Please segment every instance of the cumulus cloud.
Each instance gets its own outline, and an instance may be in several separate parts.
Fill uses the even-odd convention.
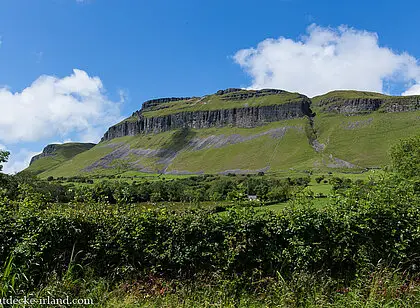
[[[32,157],[36,155],[42,153],[40,152],[36,152],[23,148],[16,152],[12,152],[7,163],[4,164],[2,172],[10,174],[14,174],[26,168],[29,164]],[[6,150],[8,149],[4,146],[0,148]]]
[[[88,142],[97,142],[108,126],[115,123],[121,119],[119,107],[119,103],[111,101],[106,95],[100,78],[90,76],[83,70],[74,69],[72,75],[62,78],[51,76],[41,76],[28,87],[22,91],[13,93],[9,88],[0,88],[0,109],[2,113],[0,120],[0,140],[6,144],[27,141],[35,141],[55,136],[63,138],[71,134],[76,134],[76,138]]]
[[[400,53],[379,45],[378,35],[372,32],[357,30],[344,26],[336,28],[326,28],[315,25],[311,25],[307,30],[307,34],[296,40],[283,37],[276,39],[267,39],[258,44],[256,48],[243,49],[234,54],[234,60],[252,77],[252,84],[250,88],[258,89],[265,88],[277,88],[304,93],[309,96],[314,96],[338,89],[352,89],[385,92],[384,83],[388,82],[409,84],[412,86],[403,94],[420,94],[420,67],[417,59],[405,52]]]
[[[411,95],[420,95],[420,81],[418,81],[418,84],[415,84],[409,88],[409,89],[402,93],[402,95],[406,96]]]

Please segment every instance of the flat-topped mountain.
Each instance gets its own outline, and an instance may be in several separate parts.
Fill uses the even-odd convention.
[[[202,97],[190,97],[153,99],[143,103],[142,108],[123,121],[109,128],[99,144],[68,159],[58,162],[46,153],[31,164],[30,169],[42,162],[41,177],[82,175],[87,173],[116,174],[136,171],[141,172],[182,174],[272,172],[281,171],[323,169],[349,169],[358,170],[381,167],[388,163],[388,148],[401,138],[420,133],[420,96],[399,97],[360,91],[334,91],[311,99],[301,94],[272,89],[252,90],[230,88]]]
[[[373,92],[353,91],[333,91],[326,94],[312,98],[313,104],[318,107],[324,112],[328,112],[346,114],[359,114],[370,113],[374,111],[387,112],[399,112],[420,110],[420,96],[391,96]]]
[[[191,128],[196,129],[227,126],[246,127],[250,128],[281,120],[311,116],[310,99],[303,95],[274,89],[252,90],[232,89],[221,90],[212,95],[202,97],[168,98],[156,99],[145,102],[140,110],[133,113],[131,117],[111,127],[105,134],[102,141],[125,136],[131,136],[142,133],[157,133],[180,128]]]

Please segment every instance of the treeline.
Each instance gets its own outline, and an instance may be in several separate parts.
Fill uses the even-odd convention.
[[[1,297],[31,295],[51,284],[52,291],[62,295],[53,282],[62,283],[73,296],[81,298],[81,285],[91,290],[90,281],[104,281],[114,283],[152,279],[166,282],[174,280],[200,282],[205,286],[212,280],[231,282],[242,281],[247,283],[247,290],[254,290],[256,283],[262,285],[277,278],[281,287],[307,296],[309,290],[314,290],[323,285],[315,285],[313,289],[302,289],[293,283],[294,278],[307,275],[323,280],[335,279],[344,285],[361,276],[364,282],[373,281],[372,272],[382,268],[403,278],[402,290],[409,290],[420,274],[420,137],[392,148],[392,156],[399,162],[393,166],[397,174],[388,174],[365,182],[334,178],[327,178],[336,191],[321,210],[312,205],[313,195],[303,187],[308,184],[309,178],[291,179],[275,179],[265,176],[234,177],[214,176],[202,176],[185,179],[146,181],[140,183],[100,182],[91,185],[67,187],[50,181],[40,181],[22,174],[15,176],[1,175],[0,220],[0,289]],[[184,198],[185,191],[210,199],[231,199],[235,205],[220,213],[216,209],[175,211],[163,209],[147,209],[132,203],[145,200]],[[279,214],[242,205],[241,201],[251,193],[267,199],[275,189],[290,191],[296,189],[289,207]],[[380,296],[388,294],[383,287],[387,282],[382,278],[378,280]],[[79,197],[84,202],[53,203],[54,198],[73,201]],[[231,295],[237,296],[241,291],[235,287]],[[355,295],[371,298],[371,293]],[[326,294],[337,296],[337,289]],[[399,302],[401,293],[394,293]]]
[[[12,254],[14,264],[29,281],[23,280],[31,288],[47,278],[46,273],[65,274],[70,264],[78,264],[84,272],[92,272],[96,276],[117,279],[155,275],[162,277],[182,279],[217,273],[221,276],[262,277],[281,275],[286,278],[299,271],[318,273],[322,272],[338,277],[351,277],[382,262],[388,266],[416,272],[420,265],[418,255],[420,248],[420,200],[419,181],[390,177],[376,181],[361,190],[359,185],[352,185],[345,193],[338,195],[321,211],[310,205],[311,198],[297,198],[300,207],[286,209],[281,215],[246,207],[230,209],[221,215],[213,211],[200,210],[177,212],[169,212],[165,210],[144,210],[135,205],[122,204],[113,206],[99,203],[87,203],[79,206],[54,204],[43,205],[29,196],[23,201],[4,200],[0,202],[0,260],[7,260]]]
[[[42,181],[24,174],[15,176],[1,175],[0,184],[3,189],[3,194],[13,201],[23,197],[27,192],[36,193],[47,202],[56,202],[65,203],[73,201],[80,202],[106,202],[112,204],[120,203],[161,202],[165,201],[178,202],[225,201],[225,200],[234,201],[248,200],[251,195],[260,201],[269,202],[280,202],[288,200],[295,192],[307,186],[310,181],[310,177],[302,177],[279,179],[266,176],[223,176],[211,175],[195,176],[187,178],[171,179],[144,180],[128,182],[121,180],[98,180],[89,185],[62,184],[52,181]],[[77,178],[81,182],[82,178]]]

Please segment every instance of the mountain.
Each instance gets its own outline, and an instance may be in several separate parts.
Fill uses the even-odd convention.
[[[64,144],[51,144],[46,146],[43,150],[43,152],[33,157],[32,158],[29,167],[25,170],[38,174],[45,172],[45,171],[54,169],[55,167],[79,154],[89,150],[96,145],[92,143],[66,143]]]
[[[256,90],[247,90],[231,88],[203,97],[165,98],[147,101],[132,116],[109,128],[99,144],[41,173],[41,177],[53,176],[58,177],[92,173],[113,174],[131,171],[158,173],[185,174],[194,173],[225,173],[270,172],[317,169],[353,169],[378,168],[388,163],[387,151],[398,139],[420,133],[420,96],[398,97],[369,92],[353,91],[334,91],[311,99],[301,94],[272,89]]]
[[[202,97],[174,98],[165,98],[148,101],[144,103],[141,110],[137,111],[129,118],[110,128],[105,134],[102,141],[125,136],[131,136],[143,133],[158,133],[181,128],[201,129],[205,128],[230,126],[252,128],[262,124],[282,120],[311,116],[310,106],[311,102],[306,96],[296,93],[291,93],[280,90],[269,89],[253,91],[232,88],[225,90],[220,90],[215,94]]]

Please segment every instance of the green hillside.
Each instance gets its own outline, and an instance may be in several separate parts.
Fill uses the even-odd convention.
[[[348,105],[352,103],[356,104],[375,105],[378,107],[378,111],[386,112],[390,111],[399,111],[408,110],[412,111],[416,110],[420,110],[420,96],[392,96],[379,93],[362,91],[342,90],[340,91],[334,91],[312,98],[312,106],[314,110],[319,111],[328,112],[329,107],[336,106],[341,106]],[[356,113],[366,113],[362,110]]]
[[[332,91],[322,95],[317,96],[311,99],[314,105],[316,106],[320,101],[325,100],[347,100],[363,98],[370,98],[374,99],[376,98],[381,99],[385,99],[391,97],[380,93],[364,91],[344,90],[335,90],[337,91]]]
[[[55,176],[53,177],[68,176],[88,173],[112,174],[132,170],[155,173],[165,172],[177,174],[187,173],[240,172],[253,172],[265,170],[277,170],[284,166],[300,166],[304,168],[311,166],[316,155],[307,140],[305,131],[306,119],[295,119],[291,120],[281,121],[256,128],[242,128],[230,127],[193,130],[176,130],[153,135],[142,135],[118,138],[102,143],[55,168],[42,173],[40,177]]]
[[[395,144],[400,139],[420,133],[420,111],[410,112],[388,113],[382,113],[378,111],[370,114],[352,116],[340,115],[334,114],[334,115],[318,113],[314,122],[318,137],[318,141],[325,145],[324,155],[332,155],[356,165],[364,167],[381,167],[389,163],[388,151],[391,145]]]
[[[26,170],[34,173],[39,174],[53,169],[63,163],[79,154],[84,152],[94,147],[96,144],[88,143],[67,143],[65,144],[55,144],[47,146],[43,153],[40,154],[34,157],[30,165]],[[50,150],[45,150],[48,148]]]
[[[312,110],[316,112],[316,116],[278,121],[253,128],[241,128],[229,126],[203,129],[178,129],[155,134],[142,134],[117,138],[99,144],[85,151],[81,151],[75,155],[58,154],[52,157],[46,157],[34,162],[28,169],[38,171],[43,179],[49,176],[60,177],[91,174],[110,175],[128,172],[149,173],[186,174],[213,173],[298,172],[310,170],[322,172],[332,170],[348,170],[359,171],[368,168],[382,167],[389,163],[388,148],[400,139],[420,132],[420,110],[401,112],[384,112],[383,106],[390,100],[404,100],[404,104],[415,104],[418,97],[394,97],[370,92],[348,91],[335,91],[312,99]],[[375,99],[383,99],[382,106],[376,111],[353,115],[327,112],[321,107],[320,102],[346,103],[353,100],[357,102],[360,98]],[[219,102],[216,98],[224,95],[211,95],[204,97],[205,101],[214,103],[201,105],[194,99],[158,104],[147,109],[144,115],[153,116],[197,108],[219,108]],[[254,97],[234,103],[262,105],[272,103],[270,94],[262,97]],[[285,92],[286,101],[296,99],[301,95]],[[233,101],[223,101],[223,104],[233,104]]]
[[[276,95],[267,93],[267,95],[255,97],[251,96],[257,91],[249,90],[243,90],[219,95],[218,94],[208,95],[201,98],[199,97],[173,102],[163,103],[146,110],[143,114],[146,117],[152,117],[166,115],[174,113],[190,111],[217,110],[247,107],[255,107],[281,104],[299,101],[302,99],[302,95],[297,93],[284,92]],[[240,100],[236,98],[242,95],[250,96]]]

